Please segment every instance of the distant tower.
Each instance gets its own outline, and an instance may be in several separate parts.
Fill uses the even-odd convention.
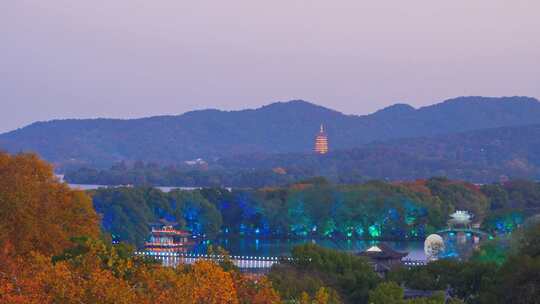
[[[314,149],[316,153],[320,154],[324,154],[328,153],[328,139],[327,135],[324,130],[324,126],[321,124],[319,133],[317,135],[315,141],[315,147]]]

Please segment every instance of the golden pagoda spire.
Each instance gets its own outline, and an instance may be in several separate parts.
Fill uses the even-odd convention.
[[[320,132],[318,134],[315,139],[315,147],[314,149],[316,153],[321,154],[326,154],[328,151],[328,138],[324,130],[324,126],[321,122],[320,128]]]

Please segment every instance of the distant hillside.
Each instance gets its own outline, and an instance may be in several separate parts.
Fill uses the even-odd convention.
[[[221,159],[215,166],[231,171],[254,170],[267,170],[282,167],[288,174],[307,177],[312,176],[323,176],[345,183],[357,182],[371,179],[410,180],[435,176],[443,176],[481,183],[497,182],[501,177],[517,178],[540,179],[540,124],[526,126],[506,127],[435,136],[395,140],[381,143],[373,143],[349,150],[336,151],[324,156],[319,156],[312,154],[291,154],[271,155],[259,154]]]
[[[382,143],[374,143],[350,150],[335,151],[323,156],[307,153],[265,154],[261,153],[222,158],[203,167],[177,166],[158,166],[152,163],[144,164],[140,162],[133,165],[118,164],[107,170],[100,170],[85,168],[68,172],[65,177],[69,182],[76,183],[115,185],[124,184],[174,186],[224,186],[257,188],[271,186],[283,185],[319,176],[323,176],[335,182],[346,183],[356,183],[374,179],[382,179],[390,181],[409,180],[441,176],[478,183],[487,183],[496,182],[504,178],[516,179],[522,178],[540,180],[540,124],[526,126],[506,127],[427,137],[395,140]]]
[[[326,124],[332,150],[348,149],[376,141],[454,133],[472,130],[540,123],[540,102],[534,98],[520,97],[488,98],[482,97],[461,97],[430,106],[417,109],[401,104],[389,107],[370,115],[362,116],[347,115],[303,101],[279,102],[253,110],[231,111],[207,110],[195,111],[176,116],[163,116],[129,120],[109,119],[59,120],[35,123],[23,128],[0,135],[0,148],[11,152],[34,151],[58,165],[85,165],[103,167],[122,160],[141,160],[149,162],[172,163],[201,157],[208,160],[250,153],[272,153],[311,152],[313,139],[320,123]]]

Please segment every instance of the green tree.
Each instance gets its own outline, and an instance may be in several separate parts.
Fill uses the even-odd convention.
[[[293,248],[292,253],[294,267],[311,275],[317,276],[324,282],[326,286],[333,288],[340,294],[341,299],[348,303],[363,303],[367,301],[369,290],[375,287],[379,280],[372,268],[364,258],[359,257],[346,253],[324,248],[310,244],[304,244]]]
[[[403,299],[404,294],[403,290],[400,286],[393,282],[385,282],[380,284],[373,290],[369,292],[369,304],[401,304],[405,303]]]
[[[500,281],[494,293],[498,294],[498,299],[499,303],[514,303],[519,304],[538,303],[538,299],[540,299],[540,257],[535,258],[525,255],[519,255],[509,258],[499,273]]]

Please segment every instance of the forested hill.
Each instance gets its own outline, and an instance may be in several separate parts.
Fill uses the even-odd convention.
[[[326,124],[332,150],[347,149],[375,141],[453,133],[479,129],[540,123],[540,102],[534,98],[520,97],[488,98],[484,97],[461,97],[418,109],[402,104],[395,105],[366,116],[347,115],[303,101],[278,102],[257,109],[236,111],[203,110],[190,112],[176,116],[162,116],[129,120],[109,119],[59,120],[35,123],[26,127],[0,135],[0,149],[10,152],[33,151],[58,165],[74,164],[93,166],[106,166],[122,160],[136,160],[172,163],[197,158],[212,159],[259,152],[270,153],[311,152],[314,136],[321,122]]]
[[[357,148],[332,152],[324,156],[319,156],[312,154],[261,154],[224,158],[217,162],[218,166],[231,171],[268,170],[275,168],[283,168],[286,173],[279,176],[283,179],[290,174],[303,178],[314,176],[324,176],[338,182],[351,183],[374,179],[401,180],[413,180],[419,178],[428,178],[432,176],[445,176],[477,183],[488,183],[497,181],[502,177],[540,179],[540,124],[523,126],[504,127],[427,137],[400,139],[383,142],[367,144]]]
[[[523,126],[504,127],[428,137],[392,140],[384,142],[367,144],[354,149],[335,151],[322,156],[313,153],[251,154],[223,158],[203,166],[159,166],[153,163],[145,163],[137,162],[133,164],[119,163],[106,170],[98,170],[90,168],[82,168],[78,170],[68,170],[64,179],[72,183],[114,185],[126,184],[172,186],[222,186],[258,188],[268,186],[284,185],[313,177],[323,176],[334,182],[343,183],[356,183],[374,179],[397,180],[412,180],[434,176],[444,176],[476,183],[489,183],[499,181],[503,178],[522,178],[540,180],[540,124]]]

